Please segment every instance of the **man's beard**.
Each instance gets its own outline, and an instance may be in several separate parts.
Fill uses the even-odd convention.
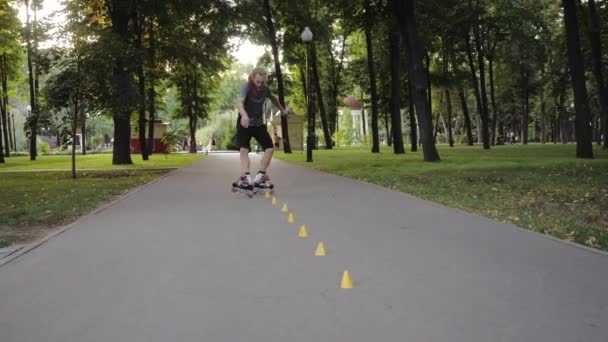
[[[265,85],[263,84],[259,86],[258,86],[254,84],[252,86],[252,92],[257,95],[258,94],[262,93],[265,89]]]

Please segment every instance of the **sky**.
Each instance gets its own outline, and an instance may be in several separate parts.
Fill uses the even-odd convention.
[[[230,41],[239,48],[237,50],[232,52],[232,54],[239,63],[256,65],[257,60],[264,52],[264,47],[256,45],[247,40],[240,42],[236,38]],[[45,17],[56,11],[62,10],[62,7],[59,0],[44,0],[42,10],[37,13],[38,18]],[[26,21],[26,13],[24,5],[19,7],[19,18],[24,24]],[[54,22],[59,24],[64,20],[64,16],[61,14],[55,17]],[[30,13],[30,19],[33,18],[33,13]],[[53,45],[52,42],[47,45]]]

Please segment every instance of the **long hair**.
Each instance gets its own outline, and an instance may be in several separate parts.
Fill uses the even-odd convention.
[[[256,75],[259,75],[264,77],[265,79],[267,76],[267,72],[264,68],[260,67],[255,67],[251,72],[248,77],[248,80],[249,90],[253,95],[257,95],[258,94],[258,90],[253,81]],[[259,90],[262,91],[265,89],[266,85],[264,85],[262,89]]]

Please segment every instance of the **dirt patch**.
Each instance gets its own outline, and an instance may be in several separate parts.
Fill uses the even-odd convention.
[[[12,245],[17,245],[30,243],[34,241],[59,228],[61,226],[56,226],[50,227],[46,226],[24,227],[0,226],[0,248],[8,247]]]

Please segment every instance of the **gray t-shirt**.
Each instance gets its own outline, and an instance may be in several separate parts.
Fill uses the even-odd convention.
[[[262,91],[255,95],[249,91],[249,86],[247,82],[241,86],[240,91],[240,96],[245,99],[244,103],[244,107],[249,116],[250,120],[249,125],[252,126],[260,126],[264,124],[263,120],[264,106],[266,99],[271,96],[270,89],[266,87]]]

